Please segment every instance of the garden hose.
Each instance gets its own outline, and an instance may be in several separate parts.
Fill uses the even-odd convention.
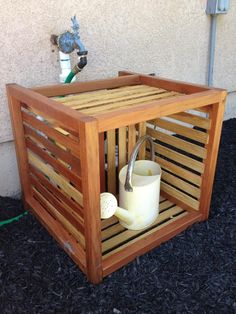
[[[26,211],[21,214],[10,219],[4,220],[5,221],[0,221],[0,228],[5,225],[12,223],[12,222],[20,220],[23,216],[27,215],[29,213]]]

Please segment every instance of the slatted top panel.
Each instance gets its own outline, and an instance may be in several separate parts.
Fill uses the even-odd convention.
[[[57,102],[91,116],[97,116],[101,114],[117,110],[118,109],[128,108],[132,107],[136,105],[148,103],[152,101],[167,98],[175,97],[181,95],[180,93],[172,91],[168,91],[164,89],[153,87],[146,85],[134,85],[130,86],[125,86],[117,88],[99,90],[97,91],[82,93],[70,95],[64,97],[60,97],[54,98]]]

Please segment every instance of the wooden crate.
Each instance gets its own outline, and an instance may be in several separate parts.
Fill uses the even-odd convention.
[[[120,72],[119,77],[96,81],[49,86],[32,89],[28,89],[15,84],[7,85],[12,122],[16,144],[17,156],[25,206],[31,210],[93,283],[101,282],[102,278],[139,256],[179,233],[195,222],[207,219],[208,215],[225,103],[226,91],[212,88],[127,72]],[[162,168],[160,214],[155,222],[146,229],[139,231],[125,230],[114,217],[101,221],[100,216],[100,192],[107,191],[117,194],[117,177],[119,169],[126,164],[138,137],[147,133],[155,140],[155,158]],[[149,148],[143,145],[138,157],[144,159],[149,157]]]

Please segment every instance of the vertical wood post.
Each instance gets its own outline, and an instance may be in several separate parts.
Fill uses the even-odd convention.
[[[18,168],[19,172],[22,191],[22,198],[24,205],[25,209],[28,209],[27,198],[32,196],[31,186],[29,176],[29,170],[28,161],[27,150],[25,142],[24,131],[21,110],[21,105],[20,101],[13,97],[10,92],[7,86],[7,92],[9,101],[9,105],[11,117],[13,133],[15,142],[15,146],[17,158]]]
[[[85,235],[86,253],[87,275],[89,280],[94,283],[98,283],[102,281],[102,261],[101,238],[101,229],[100,206],[100,174],[99,167],[100,169],[99,158],[99,137],[97,123],[95,119],[87,119],[87,121],[82,122],[80,126],[81,159],[82,182],[83,196],[84,213]]]
[[[209,209],[211,200],[211,196],[213,187],[214,178],[219,146],[221,133],[224,111],[225,99],[219,103],[213,104],[209,114],[209,118],[211,119],[211,127],[209,131],[209,141],[206,146],[207,150],[207,157],[205,161],[205,170],[202,177],[202,181],[200,201],[200,207],[199,209],[202,214],[202,220],[206,220],[209,215]]]

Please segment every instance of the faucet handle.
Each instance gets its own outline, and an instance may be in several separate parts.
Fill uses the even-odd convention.
[[[143,135],[145,136],[140,137],[135,146],[131,154],[130,159],[128,163],[127,172],[124,188],[125,188],[125,191],[132,192],[133,192],[132,181],[131,182],[132,175],[134,168],[134,163],[137,157],[137,155],[141,145],[143,144],[143,142],[147,140],[149,142],[150,146],[151,160],[154,161],[154,146],[152,138],[148,135]]]

